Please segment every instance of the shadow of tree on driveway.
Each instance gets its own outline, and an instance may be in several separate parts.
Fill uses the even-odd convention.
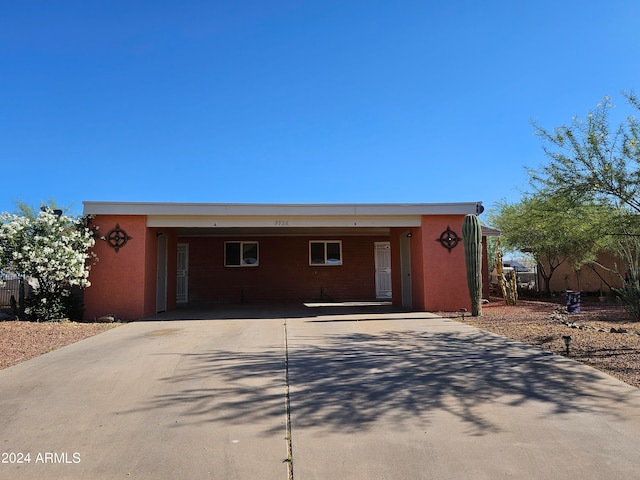
[[[501,408],[505,411],[529,402],[538,402],[537,415],[544,416],[585,411],[615,416],[616,404],[638,401],[632,390],[605,384],[597,371],[579,366],[564,358],[481,331],[471,330],[467,333],[403,330],[378,333],[289,338],[289,374],[291,394],[291,414],[295,428],[318,427],[327,431],[357,432],[369,429],[379,420],[399,422],[429,422],[430,414],[445,411],[466,423],[468,435],[482,435],[501,430],[493,415],[486,414],[489,407]],[[188,354],[176,375],[161,380],[172,384],[172,391],[152,399],[137,411],[152,409],[175,409],[188,423],[217,422],[224,424],[265,424],[265,436],[281,430],[285,413],[284,391],[285,371],[284,348],[272,347],[258,351],[238,352],[219,350]]]

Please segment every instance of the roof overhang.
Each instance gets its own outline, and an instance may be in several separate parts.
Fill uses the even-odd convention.
[[[104,202],[84,201],[84,214],[102,214],[162,216],[279,216],[287,215],[304,216],[326,216],[417,215],[473,214],[478,214],[483,211],[482,202],[438,203],[399,204],[232,204],[210,203],[177,203],[143,202]]]
[[[501,236],[501,231],[488,227],[483,226],[481,227],[482,233],[482,235],[488,237],[496,237]]]
[[[85,201],[84,206],[84,215],[144,215],[147,219],[147,227],[177,228],[184,232],[195,229],[222,231],[229,229],[244,229],[257,228],[276,233],[281,230],[319,228],[363,228],[380,230],[395,227],[416,227],[421,225],[421,216],[426,215],[456,215],[477,214],[483,211],[482,202],[415,204],[229,204],[207,203],[144,203],[98,202]]]

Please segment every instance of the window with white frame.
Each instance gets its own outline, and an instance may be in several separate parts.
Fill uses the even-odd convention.
[[[342,265],[342,241],[310,241],[309,246],[309,261],[310,265]]]
[[[224,243],[225,251],[225,266],[258,266],[258,242],[229,241]]]

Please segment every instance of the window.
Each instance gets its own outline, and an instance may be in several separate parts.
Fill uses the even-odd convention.
[[[225,242],[225,266],[258,266],[258,242],[235,242]]]
[[[341,245],[341,241],[310,241],[310,265],[342,265]]]

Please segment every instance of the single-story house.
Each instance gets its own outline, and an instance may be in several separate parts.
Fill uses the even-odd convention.
[[[129,321],[180,307],[222,303],[286,301],[354,301],[387,300],[397,306],[419,311],[458,311],[462,308],[470,309],[461,228],[465,215],[483,212],[482,202],[417,204],[235,204],[88,202],[84,203],[84,215],[91,215],[96,235],[95,252],[100,260],[92,266],[89,278],[91,285],[84,292],[86,320],[112,313]]]

